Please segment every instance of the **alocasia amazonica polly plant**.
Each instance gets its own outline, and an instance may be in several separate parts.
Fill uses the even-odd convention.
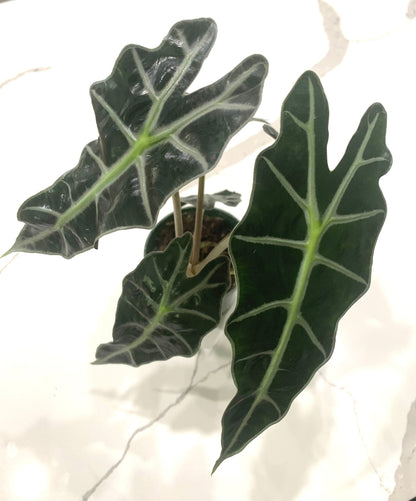
[[[109,78],[91,86],[91,96],[100,136],[84,148],[78,165],[59,178],[53,185],[24,202],[17,215],[25,225],[9,253],[19,251],[58,254],[68,258],[97,246],[98,240],[107,233],[126,228],[154,228],[160,208],[171,197],[173,201],[176,236],[164,250],[150,252],[124,280],[113,329],[113,340],[98,346],[95,364],[122,363],[136,367],[152,361],[196,354],[203,337],[220,323],[223,299],[230,287],[230,273],[235,274],[237,304],[226,323],[225,332],[233,347],[232,374],[238,390],[223,415],[222,452],[214,467],[238,452],[270,425],[282,419],[296,396],[331,355],[339,318],[368,289],[373,249],[387,211],[378,182],[391,166],[391,156],[385,144],[386,114],[381,104],[375,104],[366,111],[338,166],[330,171],[327,164],[328,106],[320,81],[312,71],[301,75],[282,106],[281,129],[274,144],[261,153],[256,161],[251,199],[245,217],[201,262],[199,252],[204,211],[220,201],[234,205],[240,196],[228,191],[204,197],[204,176],[215,167],[229,139],[253,118],[260,101],[268,62],[260,55],[250,56],[217,82],[191,93],[186,93],[215,41],[216,25],[210,18],[178,22],[155,50],[131,44],[123,49]],[[198,196],[182,201],[196,205],[194,232],[183,232],[180,188],[198,178]]]

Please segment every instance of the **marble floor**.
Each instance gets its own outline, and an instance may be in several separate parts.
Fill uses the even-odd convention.
[[[84,253],[71,260],[37,254],[12,254],[0,260],[0,500],[5,501],[163,501],[222,501],[229,498],[245,501],[409,501],[416,496],[416,412],[415,215],[416,157],[413,147],[416,142],[416,0],[261,0],[237,4],[214,0],[206,4],[185,0],[147,4],[131,0],[36,0],[0,1],[0,175],[1,253],[9,249],[21,227],[14,216],[22,202],[77,164],[82,147],[97,135],[88,89],[93,82],[107,77],[120,50],[130,42],[155,48],[175,21],[210,16],[218,23],[218,40],[194,85],[195,89],[219,78],[248,54],[261,53],[269,60],[270,68],[258,116],[279,126],[280,105],[298,77],[309,68],[321,77],[330,107],[329,163],[335,167],[366,109],[374,102],[382,102],[388,113],[387,144],[393,155],[393,168],[381,181],[389,212],[375,251],[371,289],[340,321],[334,355],[294,402],[286,418],[262,434],[241,453],[225,461],[212,477],[211,470],[220,449],[221,415],[235,391],[230,372],[230,345],[218,328],[205,338],[198,361],[182,358],[135,369],[126,366],[91,366],[97,344],[109,341],[122,278],[138,265],[147,231],[138,229],[109,234],[100,241],[100,250]],[[231,211],[241,217],[247,206],[254,160],[260,149],[271,143],[257,123],[251,123],[231,142],[220,164],[207,179],[207,192],[229,189],[243,193],[243,203]]]

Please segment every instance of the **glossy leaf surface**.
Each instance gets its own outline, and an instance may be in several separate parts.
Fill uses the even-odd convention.
[[[366,111],[339,165],[332,172],[327,167],[328,105],[318,78],[313,72],[306,72],[298,81],[284,103],[281,117],[281,131],[276,142],[259,156],[256,163],[253,192],[248,211],[231,237],[231,255],[239,289],[238,305],[228,321],[227,332],[234,350],[233,375],[238,390],[223,415],[222,451],[214,469],[226,458],[241,451],[250,441],[271,425],[282,419],[296,395],[306,386],[318,368],[326,362],[332,353],[338,321],[345,312],[368,288],[373,250],[386,213],[385,201],[379,186],[379,178],[387,172],[391,163],[391,156],[385,144],[386,114],[381,104],[375,104]]]
[[[133,272],[127,275],[123,282],[123,290],[118,304],[113,332],[113,342],[100,345],[96,353],[96,364],[121,363],[137,367],[143,364],[158,360],[166,360],[174,356],[191,356],[195,354],[204,335],[213,329],[219,322],[222,298],[229,285],[228,258],[221,257],[210,263],[195,277],[187,278],[186,273],[192,245],[192,237],[189,232],[173,240],[164,252],[152,252],[147,255]]]
[[[105,80],[93,84],[90,91],[100,137],[84,148],[78,165],[58,179],[52,186],[27,200],[18,210],[18,219],[26,223],[11,251],[41,252],[61,255],[67,258],[91,248],[100,237],[118,229],[136,227],[152,227],[163,204],[174,192],[193,179],[205,174],[215,166],[227,142],[252,116],[259,105],[263,83],[267,70],[267,62],[260,54],[249,57],[217,82],[189,94],[185,92],[198,73],[215,40],[217,27],[210,18],[179,22],[174,26],[158,48],[150,49],[135,45],[125,47],[117,60],[112,74]]]
[[[215,207],[216,203],[221,203],[228,206],[234,207],[238,205],[241,201],[241,194],[227,190],[223,190],[214,194],[204,194],[203,207],[206,210],[211,210]],[[184,205],[190,205],[196,207],[197,205],[197,200],[198,200],[196,195],[192,195],[185,197],[181,197],[181,203]]]

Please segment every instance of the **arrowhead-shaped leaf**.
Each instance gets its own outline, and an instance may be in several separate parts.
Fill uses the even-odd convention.
[[[215,166],[228,140],[252,117],[260,102],[263,82],[267,72],[267,61],[259,54],[249,57],[221,79],[209,86],[189,94],[185,92],[193,81],[216,39],[216,25],[210,18],[178,22],[157,49],[149,49],[132,44],[123,49],[110,77],[91,86],[91,95],[100,137],[84,148],[78,166],[61,177],[50,187],[27,200],[18,211],[18,219],[26,224],[10,251],[42,252],[61,255],[67,258],[93,247],[96,241],[105,234],[122,228],[141,227],[149,228],[154,225],[160,208],[171,195],[191,180],[205,174]]]
[[[229,275],[228,258],[221,257],[209,263],[197,276],[190,278],[186,276],[192,244],[192,235],[187,233],[173,240],[164,252],[151,252],[145,257],[135,270],[126,276],[123,282],[123,290],[118,304],[113,332],[113,341],[99,346],[96,353],[96,364],[121,363],[136,366],[158,360],[165,360],[177,355],[186,356],[194,356],[203,337],[219,323],[222,299],[229,285]]]
[[[372,105],[363,117],[339,165],[332,172],[327,167],[328,105],[319,80],[313,72],[307,72],[298,81],[283,105],[281,131],[275,144],[261,153],[256,163],[253,193],[248,211],[231,238],[231,255],[240,291],[236,308],[228,322],[227,332],[234,349],[233,374],[238,391],[223,415],[222,451],[214,469],[226,458],[236,454],[265,429],[283,418],[296,395],[306,386],[318,368],[328,360],[333,349],[337,324],[342,315],[368,289],[373,250],[386,213],[385,201],[378,184],[380,177],[390,168],[391,156],[385,144],[386,114],[380,103]]]

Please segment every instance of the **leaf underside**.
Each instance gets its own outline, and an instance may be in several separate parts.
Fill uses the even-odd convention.
[[[166,360],[174,356],[193,356],[197,351],[203,337],[219,323],[222,299],[229,285],[228,259],[222,256],[208,264],[197,276],[191,278],[185,277],[192,246],[192,235],[187,233],[173,240],[164,252],[151,252],[142,261],[135,270],[126,276],[123,282],[123,291],[118,303],[113,333],[113,342],[102,344],[97,348],[95,364],[118,363],[126,364],[136,367],[156,360]]]
[[[148,49],[138,45],[130,45],[124,48],[116,62],[113,72],[107,79],[93,84],[90,91],[100,137],[84,148],[77,166],[63,175],[50,187],[27,200],[18,210],[18,219],[26,224],[9,252],[20,251],[59,254],[67,258],[92,248],[101,236],[119,229],[137,227],[149,228],[154,225],[160,208],[171,195],[188,182],[209,172],[216,164],[230,138],[250,120],[259,105],[263,83],[267,70],[267,61],[260,55],[250,56],[217,82],[189,94],[185,92],[198,73],[215,40],[217,25],[210,19],[189,20],[175,24],[157,49]]]
[[[233,347],[233,375],[238,391],[225,411],[223,418],[222,452],[213,470],[225,459],[239,452],[265,429],[283,418],[293,400],[308,383],[314,374],[329,358],[333,350],[338,321],[346,311],[368,288],[374,247],[386,213],[385,201],[378,184],[379,178],[387,172],[391,164],[391,156],[385,144],[386,114],[381,104],[374,104],[365,113],[341,161],[332,172],[327,167],[328,105],[318,77],[313,72],[307,72],[300,78],[283,104],[281,119],[281,132],[275,144],[261,153],[256,162],[253,192],[247,213],[231,237],[231,255],[239,289],[238,305],[229,320],[226,330]]]

